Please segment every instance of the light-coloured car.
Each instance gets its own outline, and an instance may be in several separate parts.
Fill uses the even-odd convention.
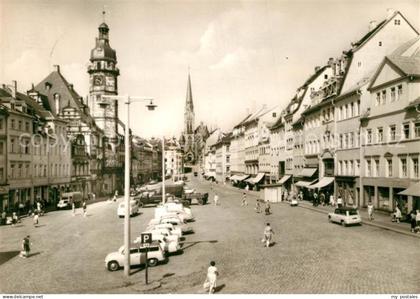
[[[182,236],[182,232],[181,228],[174,225],[170,223],[161,223],[163,224],[158,224],[150,225],[146,228],[149,230],[156,228],[164,228],[170,230],[173,235],[177,235],[180,237]]]
[[[134,200],[130,200],[130,216],[132,216],[138,214],[139,210],[139,207],[136,201]],[[125,202],[121,202],[118,206],[117,211],[117,215],[120,217],[125,217]]]
[[[194,218],[192,214],[192,212],[190,208],[183,207],[183,205],[179,203],[166,203],[163,205],[161,205],[156,208],[155,209],[155,218],[160,218],[169,217],[177,215],[182,221],[192,221]]]
[[[108,254],[105,259],[105,267],[110,271],[115,271],[119,269],[124,266],[124,257],[125,251],[124,246],[121,246],[118,251]],[[152,243],[148,250],[148,258],[147,262],[150,267],[156,266],[160,262],[162,262],[166,260],[163,250],[159,243]],[[144,249],[140,249],[138,244],[132,244],[130,247],[130,265],[144,265],[146,262],[146,254]]]
[[[153,229],[145,231],[144,233],[158,234],[162,235],[166,237],[168,241],[174,241],[179,242],[179,238],[181,238],[177,235],[172,234],[170,230],[166,228],[153,228]]]
[[[181,221],[178,217],[175,217],[171,218],[164,218],[154,219],[150,220],[148,226],[151,226],[159,224],[171,224],[175,227],[179,227],[181,230],[183,234],[191,233],[193,232],[193,228],[190,226]]]
[[[328,214],[328,218],[330,222],[331,222],[339,223],[345,226],[353,224],[361,224],[362,221],[359,212],[356,208],[344,207],[340,208],[336,208],[334,212]]]
[[[152,232],[152,241],[158,242],[165,252],[172,253],[178,252],[181,248],[181,246],[178,240],[170,240],[166,237],[160,234],[153,234]],[[141,237],[139,237],[133,242],[136,243],[140,243],[141,241]]]
[[[298,206],[299,203],[297,198],[293,197],[290,201],[290,203],[289,201],[290,206]]]

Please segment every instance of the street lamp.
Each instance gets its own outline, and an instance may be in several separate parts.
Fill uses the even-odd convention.
[[[104,104],[110,104],[105,102],[108,99],[124,99],[127,106],[127,119],[125,127],[125,169],[124,173],[125,177],[124,182],[124,198],[125,206],[124,229],[124,275],[129,277],[130,273],[130,245],[131,241],[130,234],[130,171],[130,144],[129,129],[130,125],[129,120],[130,112],[129,107],[132,102],[149,101],[149,105],[146,105],[149,111],[152,111],[158,106],[153,104],[153,98],[137,97],[124,96],[110,95],[102,95],[101,97]]]

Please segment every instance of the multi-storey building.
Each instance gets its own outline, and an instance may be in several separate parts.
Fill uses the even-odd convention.
[[[8,202],[8,197],[9,189],[7,183],[8,170],[7,159],[8,152],[7,151],[7,136],[8,114],[9,114],[5,106],[0,105],[0,207],[3,211]],[[0,89],[0,96],[3,97],[2,89]]]
[[[285,154],[285,128],[283,116],[279,116],[277,120],[270,128],[270,143],[271,157],[270,164],[271,182],[277,182],[284,177],[286,172],[286,168],[285,164],[286,162],[284,152]],[[291,177],[290,175],[286,178],[284,180],[281,184],[285,184],[286,182]]]
[[[183,165],[184,162],[183,157],[183,152],[181,146],[175,138],[165,141],[165,153],[164,151],[165,159],[165,172],[167,176],[177,177],[184,174],[184,170]]]
[[[245,128],[243,124],[251,115],[248,113],[247,117],[234,127],[232,131],[230,150],[230,170],[232,175],[236,178],[243,177],[245,174],[245,143],[244,136]]]
[[[420,70],[419,66],[420,52],[420,38],[416,37],[404,44],[383,60],[373,77],[368,87],[369,104],[367,112],[362,115],[360,120],[361,124],[362,144],[360,152],[361,167],[359,183],[363,191],[363,195],[359,204],[365,206],[370,200],[374,205],[376,209],[392,211],[397,205],[405,215],[413,208],[420,209],[420,191],[417,189],[417,197],[413,193],[405,194],[404,190],[420,180],[419,166],[420,152]],[[348,161],[338,160],[343,172],[351,172]]]
[[[215,152],[216,174],[216,181],[221,182],[225,182],[231,175],[231,168],[230,157],[231,159],[230,147],[232,135],[233,134],[229,133],[222,137],[214,146]]]
[[[417,32],[400,13],[389,10],[388,17],[379,24],[371,23],[371,30],[360,40],[353,44],[353,48],[346,53],[350,58],[340,95],[334,98],[330,105],[335,107],[335,124],[336,145],[337,149],[334,156],[336,161],[335,173],[335,189],[337,196],[341,196],[346,204],[363,206],[368,204],[362,200],[363,196],[360,187],[361,165],[365,159],[360,156],[360,144],[361,118],[367,114],[372,105],[371,96],[367,90],[375,70],[385,55],[392,53],[399,45],[417,36]],[[374,100],[374,103],[386,102],[386,93],[379,93]],[[378,135],[386,134],[380,127]],[[368,132],[370,136],[375,132]],[[375,159],[370,163],[376,163]],[[395,93],[399,92],[396,88]]]

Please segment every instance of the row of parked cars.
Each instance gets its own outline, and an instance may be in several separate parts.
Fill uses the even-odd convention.
[[[180,242],[185,234],[193,233],[193,229],[188,223],[195,220],[191,208],[183,204],[182,200],[178,199],[172,195],[167,198],[167,203],[157,205],[154,212],[154,218],[150,220],[144,233],[152,234],[152,243],[147,247],[148,255],[146,262],[146,250],[141,242],[141,236],[135,239],[130,248],[130,263],[134,266],[144,265],[146,264],[151,267],[155,266],[162,262],[166,262],[168,255],[180,252],[182,247]],[[115,271],[123,267],[125,249],[122,245],[118,251],[108,254],[105,259],[105,266],[110,271]],[[135,206],[136,202],[134,198],[132,201]]]

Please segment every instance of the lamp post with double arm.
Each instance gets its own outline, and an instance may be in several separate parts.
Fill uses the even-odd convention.
[[[125,139],[125,151],[124,190],[125,215],[124,220],[124,275],[129,277],[130,273],[130,245],[131,241],[130,232],[130,142],[131,142],[129,134],[130,124],[130,104],[134,102],[146,101],[150,103],[146,105],[149,111],[153,111],[157,106],[153,104],[153,98],[143,97],[118,96],[116,95],[102,95],[101,97],[105,105],[108,100],[124,99],[127,108],[126,112],[127,116],[125,127],[124,141]]]

